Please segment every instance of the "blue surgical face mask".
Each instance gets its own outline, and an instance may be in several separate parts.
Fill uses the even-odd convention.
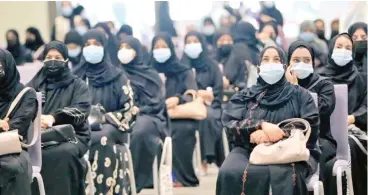
[[[88,30],[86,27],[82,26],[77,26],[75,29],[82,37]]]
[[[275,84],[276,83],[282,78],[285,73],[284,66],[281,64],[264,64],[260,66],[260,70],[259,75],[265,82],[271,85]]]
[[[352,57],[352,51],[344,49],[334,49],[332,54],[331,57],[338,66],[344,66],[354,59]]]
[[[160,48],[158,49],[154,49],[153,52],[153,56],[157,62],[162,63],[166,62],[171,56],[172,55],[170,49],[168,48]]]
[[[68,53],[69,57],[75,58],[76,57],[81,53],[81,47],[79,47],[72,49],[68,49]]]
[[[203,51],[201,43],[190,43],[185,45],[184,52],[192,59],[197,59],[202,52]]]
[[[315,37],[314,33],[310,32],[301,32],[299,36],[301,40],[308,42],[309,42],[313,41]]]
[[[97,64],[101,62],[104,56],[104,48],[101,46],[89,45],[91,46],[88,46],[84,47],[83,52],[83,56],[85,57],[86,61],[92,64]]]
[[[298,79],[304,79],[308,77],[308,76],[314,72],[313,65],[311,64],[307,64],[303,62],[299,62],[299,63],[292,64],[291,71],[293,71]]]

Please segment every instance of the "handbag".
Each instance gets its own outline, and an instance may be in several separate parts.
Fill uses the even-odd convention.
[[[258,165],[284,164],[302,161],[306,161],[309,159],[310,153],[309,149],[305,146],[310,136],[311,130],[310,124],[306,120],[298,118],[292,118],[283,121],[278,124],[279,127],[285,131],[290,131],[290,136],[283,140],[281,140],[275,143],[268,143],[258,144],[253,150],[250,155],[249,163],[253,164]],[[300,129],[300,125],[304,126],[304,129]],[[306,135],[303,135],[305,131]]]
[[[88,121],[92,131],[100,131],[102,128],[102,124],[104,123],[103,118],[104,118],[105,110],[101,104],[96,104],[98,105],[94,105],[91,107],[91,111],[90,114],[88,118]]]
[[[368,138],[367,133],[363,131],[359,128],[352,124],[348,126],[348,130],[349,138],[351,138],[357,145],[363,153],[367,155],[367,151],[366,146],[365,147],[362,143],[366,144],[368,140]]]
[[[207,111],[206,107],[202,98],[198,96],[196,91],[194,90],[188,90],[183,94],[186,95],[190,95],[193,97],[193,101],[183,104],[175,106],[174,108],[168,109],[168,114],[170,118],[175,119],[189,119],[202,120],[206,118],[207,116]]]
[[[33,136],[31,141],[28,145],[22,142],[23,138],[18,134],[18,130],[12,130],[0,133],[0,156],[4,155],[11,154],[21,153],[23,147],[24,148],[28,148],[36,143],[38,136],[39,132],[39,128],[37,128],[36,122],[33,122]],[[10,115],[16,106],[22,98],[26,92],[30,91],[34,91],[31,87],[26,87],[18,94],[11,104],[9,109],[4,119],[3,120],[7,119]]]
[[[73,126],[69,124],[64,124],[66,125],[60,125],[54,126],[44,131],[42,131],[41,138],[41,145],[43,148],[51,146],[57,145],[68,142],[70,143],[77,144],[78,142]]]

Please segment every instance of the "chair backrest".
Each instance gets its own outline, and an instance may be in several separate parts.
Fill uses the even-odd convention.
[[[310,93],[318,109],[318,95],[315,93],[312,92]]]
[[[42,157],[41,138],[41,133],[39,133],[38,136],[37,142],[35,144],[28,148],[28,151],[30,158],[32,166],[42,167]],[[38,92],[37,91],[38,110],[37,115],[33,123],[35,123],[37,128],[39,128],[39,132],[42,132],[41,131],[41,122],[42,102],[42,93]],[[28,140],[31,140],[33,135],[34,127],[35,126],[31,124],[28,131]]]
[[[19,70],[20,77],[20,81],[22,84],[26,84],[36,75],[38,71],[42,68],[43,64],[42,62],[38,62],[34,63],[31,63],[25,64],[21,66],[17,66],[18,72]]]
[[[349,152],[348,133],[347,129],[348,125],[347,121],[348,113],[348,92],[347,85],[343,84],[345,85],[334,85],[335,94],[336,100],[335,108],[330,118],[330,122],[332,135],[337,142],[337,149],[336,158],[339,159],[345,160],[349,160],[350,153]]]

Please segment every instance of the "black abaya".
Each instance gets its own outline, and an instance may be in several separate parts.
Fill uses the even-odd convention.
[[[56,146],[48,147],[42,149],[42,157],[43,165],[41,170],[41,174],[44,180],[45,190],[46,194],[65,195],[84,194],[86,169],[82,158],[87,151],[89,146],[89,142],[91,138],[89,126],[87,120],[90,110],[91,104],[87,86],[83,81],[72,74],[65,62],[63,71],[59,75],[53,76],[48,74],[46,66],[43,67],[30,82],[28,85],[37,91],[42,92],[44,97],[42,115],[52,115],[55,120],[54,126],[66,124],[71,124],[74,128],[78,140],[77,144],[67,142]],[[45,46],[44,57],[51,49],[55,49],[61,53],[66,60],[68,57],[67,48],[61,41],[53,41]],[[36,195],[36,189],[33,185],[32,190]]]
[[[356,50],[354,58],[354,64],[358,69],[361,72],[365,72],[363,73],[367,74],[367,48],[360,50]],[[357,22],[350,26],[348,30],[348,34],[351,36],[359,29],[361,29],[366,32],[365,33],[367,36],[367,30],[368,26],[366,23],[362,22]],[[361,41],[365,41],[367,40],[363,40]],[[356,47],[353,48],[357,49]]]
[[[195,137],[195,132],[197,128],[197,123],[195,120],[187,119],[171,119],[172,136],[173,148],[173,178],[175,182],[179,182],[185,186],[195,186],[199,184],[199,180],[196,176],[192,163],[194,149],[196,140]],[[172,97],[179,97],[179,104],[183,104],[192,100],[190,96],[182,95],[189,89],[197,90],[197,85],[191,69],[186,65],[180,63],[175,54],[175,48],[170,36],[166,33],[162,33],[155,36],[152,42],[152,50],[154,49],[154,45],[159,39],[163,39],[169,47],[171,54],[170,58],[165,63],[159,63],[152,57],[153,66],[157,69],[159,73],[164,73],[166,77],[165,87],[166,95],[166,99]]]
[[[123,144],[124,137],[128,131],[130,131],[135,121],[134,97],[130,82],[123,71],[114,66],[110,61],[108,53],[106,36],[100,30],[92,29],[83,36],[85,44],[90,39],[95,39],[104,46],[104,56],[101,62],[97,64],[90,64],[83,58],[74,73],[81,78],[86,79],[92,99],[92,105],[100,104],[106,112],[105,116],[106,122],[99,131],[92,131],[92,143],[89,156],[92,166],[92,173],[96,189],[96,193],[121,195],[125,192],[130,193],[128,165],[128,155]]]
[[[215,161],[218,166],[220,167],[225,157],[222,149],[222,140],[221,107],[223,92],[223,86],[221,73],[218,67],[216,62],[209,57],[208,51],[206,47],[206,43],[204,37],[200,34],[196,32],[191,32],[186,35],[185,40],[190,36],[195,36],[200,42],[202,46],[203,50],[197,59],[192,59],[185,54],[183,60],[184,62],[188,62],[195,70],[195,77],[197,84],[199,90],[208,90],[208,88],[211,88],[214,96],[214,99],[211,105],[207,107],[208,112],[208,116],[205,120],[199,121],[199,128],[202,157],[202,160],[206,160],[209,164]]]
[[[136,53],[136,55],[132,61],[126,64],[121,65],[131,82],[134,94],[135,104],[139,109],[140,111],[135,124],[132,130],[130,148],[131,149],[135,173],[136,184],[138,193],[145,187],[152,186],[152,170],[151,166],[146,166],[153,164],[155,156],[157,156],[161,147],[160,146],[166,136],[169,136],[168,119],[165,102],[162,89],[162,82],[156,70],[155,70],[150,66],[144,64],[143,53],[141,50],[142,46],[138,39],[131,36],[127,36],[122,39],[121,44],[125,43],[131,47]]]
[[[19,36],[16,30],[9,30],[6,34],[11,33],[15,36],[15,40],[14,40],[11,41],[7,39],[7,48],[6,48],[12,55],[16,63],[16,65],[22,65],[26,63],[33,62],[32,52],[24,46],[20,44]]]
[[[358,71],[352,60],[349,63],[342,67],[335,64],[334,60],[331,57],[333,50],[335,46],[336,39],[341,36],[345,36],[350,37],[347,33],[343,33],[330,40],[329,51],[329,63],[324,70],[322,75],[328,77],[333,84],[346,84],[348,87],[348,114],[355,116],[355,125],[363,131],[367,131],[367,79],[365,73]],[[360,181],[358,182],[353,182],[354,190],[354,194],[359,195],[367,195],[367,190],[366,186],[359,184],[363,183],[367,183],[367,157],[365,153],[361,151],[361,150],[353,140],[349,137],[349,143],[350,147],[352,174],[353,181]],[[352,44],[354,42],[351,40]]]
[[[0,159],[1,166],[0,171],[1,178],[0,179],[0,195],[31,195],[30,183],[32,180],[32,167],[28,153],[23,151],[19,154],[13,154],[1,156]],[[19,73],[16,68],[16,64],[10,52],[0,49],[0,62],[2,65],[2,70],[6,73],[0,85],[0,118],[4,119],[12,102],[24,87],[20,82],[20,78]],[[18,129],[18,133],[26,140],[27,139],[28,129],[30,125],[36,116],[37,112],[37,104],[36,93],[29,91],[24,94],[22,98],[9,116],[9,129],[11,130]],[[0,133],[4,131],[0,128]]]
[[[297,194],[300,195],[308,194],[306,183],[307,176],[313,174],[317,167],[317,162],[320,154],[317,148],[318,131],[319,121],[318,110],[311,96],[308,91],[298,86],[293,85],[286,81],[285,77],[273,85],[266,84],[259,76],[257,84],[250,88],[244,90],[233,96],[223,113],[222,119],[223,123],[226,128],[230,138],[234,141],[235,147],[226,159],[220,169],[217,181],[216,195],[238,195],[242,193],[254,195],[269,195],[269,186],[271,186],[273,195]],[[310,151],[311,156],[309,162],[301,162],[277,165],[250,165],[248,162],[250,153],[256,145],[250,143],[250,135],[255,131],[260,128],[262,122],[265,121],[275,124],[290,118],[302,118],[308,121],[311,126],[311,134],[306,146]],[[282,51],[277,49],[282,60],[283,58]],[[296,180],[294,183],[292,174],[296,174]]]

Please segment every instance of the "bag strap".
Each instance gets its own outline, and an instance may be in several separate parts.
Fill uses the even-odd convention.
[[[4,120],[9,117],[9,116],[19,102],[24,95],[24,94],[30,90],[32,89],[29,87],[25,87],[22,91],[18,93],[18,94],[11,104],[9,109],[4,119],[2,120]]]
[[[354,140],[354,141],[358,146],[361,150],[361,151],[367,155],[367,151],[357,137],[356,139],[356,136],[352,135],[351,135],[348,136]]]
[[[184,95],[191,95],[193,99],[193,102],[196,98],[197,100],[198,94],[197,96],[197,91],[193,90],[194,89],[190,89],[186,91],[185,91]]]
[[[289,118],[291,119],[287,119],[279,123],[278,126],[282,125],[283,124],[287,124],[284,126],[289,125],[295,123],[302,123],[305,127],[305,129],[304,130],[300,130],[306,133],[305,136],[305,141],[306,143],[309,139],[311,132],[311,128],[309,122],[304,119],[298,118]]]
[[[314,87],[321,81],[326,79],[326,77],[319,76],[318,80],[313,83],[313,84],[306,89],[309,91]]]

